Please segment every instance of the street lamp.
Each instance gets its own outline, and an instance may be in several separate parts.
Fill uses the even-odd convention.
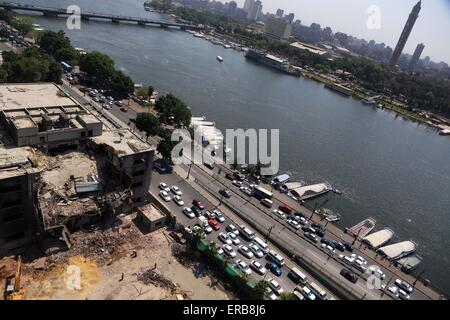
[[[189,180],[191,170],[192,166],[192,161],[189,165],[188,175],[187,176],[186,180]]]
[[[268,234],[265,240],[266,244],[268,242],[268,238],[270,238],[271,233],[273,229],[275,226],[276,225],[272,225],[268,230]]]

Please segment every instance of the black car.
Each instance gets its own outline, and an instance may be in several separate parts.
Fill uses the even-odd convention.
[[[352,245],[351,245],[345,241],[340,241],[340,243],[344,246],[347,251],[352,252],[353,252],[353,248]]]
[[[344,252],[346,249],[345,245],[341,242],[334,242],[334,245],[335,249],[340,250],[338,251]]]
[[[201,209],[196,206],[192,206],[191,209],[197,218],[198,217],[199,217],[203,215],[203,213]]]
[[[318,224],[314,224],[310,227],[313,228],[315,230],[315,234],[322,238],[323,237],[325,236],[325,229],[322,225]]]
[[[306,218],[305,215],[299,212],[294,212],[294,215],[297,217],[302,218]]]
[[[335,241],[334,241],[327,239],[323,238],[319,241],[322,243],[332,247],[334,249],[336,248],[336,244]]]
[[[235,181],[234,175],[230,173],[228,173],[225,175],[226,179],[233,181],[234,179]]]
[[[226,198],[231,198],[231,192],[227,189],[222,189],[219,191],[220,195],[224,196]]]
[[[355,284],[356,283],[358,279],[355,273],[354,273],[350,270],[345,268],[341,270],[340,274],[345,278],[351,282]]]

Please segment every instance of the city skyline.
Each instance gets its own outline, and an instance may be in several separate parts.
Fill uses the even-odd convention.
[[[276,13],[277,9],[282,9],[286,12],[293,12],[303,25],[310,25],[315,22],[324,27],[330,26],[334,32],[343,32],[353,36],[367,40],[374,40],[379,43],[384,43],[394,49],[402,32],[406,21],[417,0],[406,0],[395,2],[384,0],[373,1],[365,0],[344,0],[340,2],[342,6],[336,6],[336,2],[329,0],[318,0],[312,5],[308,0],[298,0],[294,1],[286,0],[263,0],[263,12]],[[426,43],[426,48],[422,57],[430,56],[431,60],[438,62],[443,61],[450,64],[450,43],[446,42],[445,30],[450,30],[450,0],[436,0],[422,3],[422,10],[403,52],[412,55],[418,43]],[[381,29],[367,29],[368,14],[366,9],[374,5],[378,6],[381,11]],[[243,6],[244,0],[237,0],[239,7]],[[333,6],[333,10],[323,10],[323,7]],[[346,20],[347,15],[354,18]]]

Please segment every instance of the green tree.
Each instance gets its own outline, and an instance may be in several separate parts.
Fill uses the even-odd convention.
[[[40,51],[51,56],[57,61],[64,61],[71,64],[78,64],[78,53],[72,45],[70,40],[65,34],[62,30],[58,32],[50,31],[51,30],[46,30],[39,34],[38,41],[37,41],[40,47]]]
[[[269,286],[268,282],[264,280],[259,280],[255,285],[254,289],[253,289],[255,297],[255,299],[259,300],[263,300],[266,298]]]
[[[194,237],[194,241],[197,243],[202,240],[205,236],[205,234],[203,230],[204,229],[199,228],[197,229],[195,229],[193,233]]]
[[[160,122],[163,123],[173,125],[176,127],[188,127],[191,121],[192,115],[190,110],[184,102],[172,94],[168,94],[159,98],[155,105],[155,109],[158,113],[160,118]]]
[[[157,117],[150,113],[139,113],[136,118],[135,124],[138,129],[146,133],[147,138],[153,135],[157,135],[159,133],[160,129],[160,125],[159,121]]]
[[[80,70],[87,73],[87,75],[93,77],[102,85],[109,85],[112,78],[115,73],[114,62],[112,58],[107,55],[97,51],[93,51],[84,55],[80,57]]]
[[[113,95],[119,98],[123,99],[127,97],[128,97],[128,95],[133,93],[134,89],[134,83],[130,77],[126,75],[121,71],[116,70],[113,74],[111,78],[110,88],[113,93]]]
[[[11,24],[20,34],[24,36],[31,32],[33,30],[32,19],[29,17],[22,17],[14,16],[11,21]]]
[[[296,296],[291,292],[282,292],[280,296],[280,300],[296,300]]]
[[[179,143],[175,141],[171,141],[171,140],[166,138],[160,141],[157,147],[157,150],[161,155],[164,160],[171,160],[172,156],[172,151],[174,147]]]

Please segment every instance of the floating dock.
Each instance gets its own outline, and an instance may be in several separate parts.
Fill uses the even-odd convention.
[[[354,237],[357,237],[361,239],[365,238],[375,227],[376,223],[376,219],[375,219],[371,217],[361,222],[350,228],[347,228],[346,231],[349,234]]]
[[[384,255],[389,259],[394,260],[400,259],[407,256],[412,253],[416,251],[417,245],[416,243],[410,240],[409,241],[405,241],[398,243],[386,246],[379,249],[378,248],[378,252]]]
[[[378,248],[382,246],[392,239],[394,235],[394,233],[391,229],[387,228],[386,228],[369,235],[363,238],[363,242],[367,244],[371,247],[374,248]]]
[[[416,269],[417,269],[418,266],[422,261],[424,259],[416,254],[413,254],[413,255],[402,258],[397,261],[397,265],[400,266],[402,271],[406,273],[410,273]]]
[[[313,198],[324,194],[327,193],[332,190],[332,188],[330,184],[326,183],[320,183],[322,184],[318,184],[301,187],[294,189],[290,190],[289,193],[292,196],[297,200],[305,200]]]

